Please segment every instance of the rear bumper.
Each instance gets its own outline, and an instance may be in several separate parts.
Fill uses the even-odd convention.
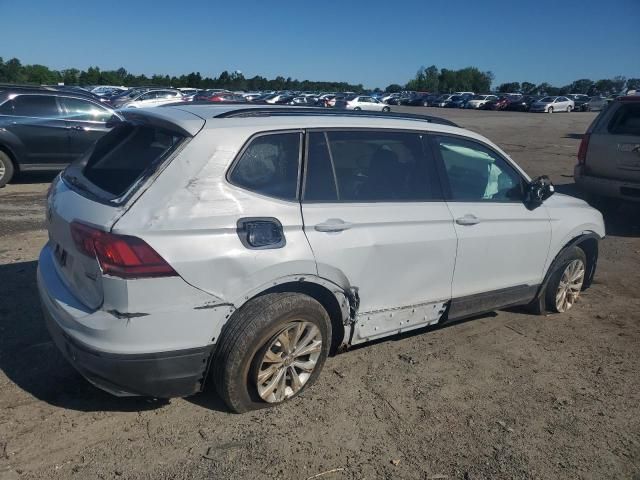
[[[215,343],[178,346],[172,342],[178,335],[170,328],[178,322],[180,328],[189,331],[193,329],[202,336],[198,314],[189,315],[189,311],[198,313],[189,304],[184,311],[168,312],[171,322],[166,322],[162,313],[155,312],[144,317],[118,318],[102,310],[91,311],[79,302],[67,288],[52,265],[50,248],[46,246],[41,253],[37,275],[37,282],[46,326],[55,344],[70,363],[89,381],[100,388],[118,396],[138,395],[165,398],[186,396],[196,393],[202,389]],[[165,337],[169,348],[159,349],[154,341]],[[207,320],[211,323],[213,310],[201,310],[211,316]]]
[[[587,192],[600,196],[614,198],[636,202],[640,202],[640,182],[635,182],[623,181],[587,175],[584,172],[584,167],[581,165],[576,165],[574,169],[574,179],[579,188]]]
[[[60,327],[43,302],[44,316],[47,328],[55,344],[72,366],[83,376],[94,385],[112,394],[119,396],[129,396],[136,395],[162,398],[181,397],[191,395],[201,390],[212,350],[212,346],[180,351],[151,354],[118,354],[98,351],[83,344],[69,335]]]

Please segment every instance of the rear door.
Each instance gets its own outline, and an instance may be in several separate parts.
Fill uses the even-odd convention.
[[[3,113],[12,117],[5,127],[19,139],[23,147],[23,155],[19,160],[23,167],[32,166],[51,168],[63,167],[70,161],[67,126],[63,118],[55,96],[51,95],[31,94],[20,94],[2,105]]]
[[[590,135],[586,164],[587,174],[613,179],[640,182],[640,101],[621,102],[616,100],[607,110]]]
[[[523,203],[523,177],[507,160],[487,145],[471,139],[451,135],[438,135],[433,138],[440,166],[448,205],[454,219],[458,242],[455,270],[453,280],[450,318],[458,318],[482,311],[487,311],[532,298],[541,282],[551,239],[551,227],[548,212],[544,207],[528,210]]]
[[[63,111],[63,117],[68,128],[69,136],[69,149],[71,161],[75,160],[87,151],[97,140],[110,131],[111,128],[107,127],[107,123],[114,114],[109,110],[100,105],[84,99],[65,97],[58,97]]]
[[[305,232],[315,256],[319,275],[340,284],[346,282],[357,290],[360,298],[359,316],[353,341],[355,343],[437,321],[451,294],[451,282],[455,260],[456,236],[450,212],[442,198],[432,157],[424,150],[421,133],[389,130],[330,130],[309,132],[302,203]]]

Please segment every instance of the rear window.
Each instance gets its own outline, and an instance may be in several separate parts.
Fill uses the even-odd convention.
[[[173,132],[166,131],[150,126],[143,126],[124,123],[119,125],[97,142],[82,171],[84,177],[96,186],[117,198],[126,192],[146,171],[155,169],[181,142],[185,138]]]
[[[629,103],[631,104],[622,104],[618,110],[614,114],[608,126],[609,133],[616,135],[629,135],[640,136],[640,104]]]

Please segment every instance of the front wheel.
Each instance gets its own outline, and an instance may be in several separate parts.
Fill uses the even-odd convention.
[[[281,403],[295,396],[314,383],[321,371],[328,354],[332,336],[331,322],[327,313],[320,303],[307,295],[296,293],[272,293],[253,299],[238,310],[224,330],[213,362],[212,373],[217,391],[231,410],[240,413]]]
[[[355,106],[354,111],[361,111],[361,108],[360,107],[356,107]]]
[[[567,113],[570,113],[572,111],[572,107],[570,106],[571,105],[567,106]]]
[[[545,291],[545,302],[547,310],[559,313],[565,312],[572,308],[577,301],[581,292],[585,280],[586,264],[586,256],[583,250],[578,247],[573,247],[564,253],[562,259],[551,276]]]
[[[547,111],[549,113],[553,113],[554,111],[553,107],[549,107]]]
[[[0,150],[0,188],[6,185],[12,178],[15,172],[13,164],[11,160],[8,155],[4,152]]]
[[[382,112],[386,113],[389,112],[390,112],[390,107],[383,107]]]

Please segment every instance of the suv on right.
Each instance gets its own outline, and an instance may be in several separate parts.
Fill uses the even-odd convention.
[[[640,202],[640,96],[627,96],[618,98],[593,121],[582,139],[578,155],[578,162],[573,173],[576,183],[588,196],[591,203],[603,207],[610,207],[622,200]]]

